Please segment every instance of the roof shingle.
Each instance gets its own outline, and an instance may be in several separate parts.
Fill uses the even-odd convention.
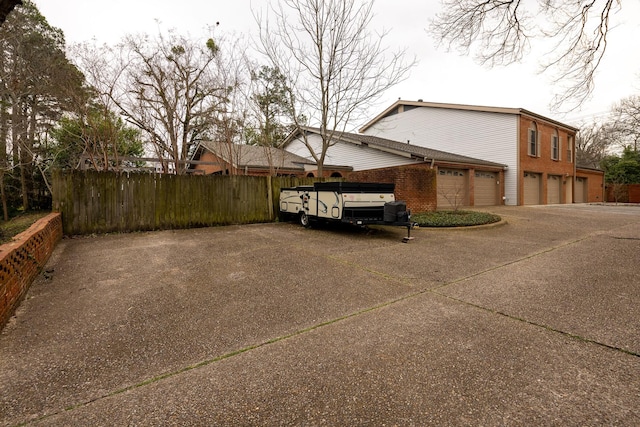
[[[342,132],[336,132],[335,136],[344,142],[366,145],[372,148],[384,151],[392,150],[407,153],[415,157],[428,161],[445,162],[467,164],[499,168],[503,168],[507,165],[470,157],[419,146],[413,145],[370,135]],[[305,127],[304,130],[308,132],[321,133],[319,128]]]

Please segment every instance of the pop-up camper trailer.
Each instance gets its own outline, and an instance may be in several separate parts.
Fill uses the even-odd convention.
[[[318,182],[311,186],[300,186],[281,189],[279,210],[281,219],[297,219],[303,226],[307,227],[315,222],[338,222],[356,225],[368,225],[375,224],[382,225],[411,226],[410,217],[410,212],[403,201],[396,201],[394,194],[395,185],[391,183],[328,182]]]

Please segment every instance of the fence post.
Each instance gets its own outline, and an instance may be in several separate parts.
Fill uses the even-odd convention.
[[[268,211],[269,217],[272,221],[274,218],[274,211],[273,207],[274,205],[273,194],[272,183],[272,179],[271,175],[268,175],[266,181],[267,185],[268,203]]]

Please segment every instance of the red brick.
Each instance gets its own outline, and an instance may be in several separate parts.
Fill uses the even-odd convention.
[[[0,282],[2,286],[0,290],[0,329],[4,326],[11,315],[24,297],[31,284],[49,258],[53,250],[62,237],[62,228],[61,213],[52,213],[41,219],[24,232],[16,236],[12,242],[0,246]]]
[[[431,169],[428,164],[407,166],[377,169],[354,172],[349,173],[347,177],[348,181],[363,182],[370,182],[391,183],[395,183],[395,198],[406,202],[408,208],[415,213],[422,212],[435,211],[437,204],[437,194],[435,170]]]

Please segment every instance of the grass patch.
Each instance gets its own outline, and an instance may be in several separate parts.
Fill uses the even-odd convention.
[[[0,244],[9,243],[13,238],[13,237],[26,230],[38,220],[51,213],[47,211],[33,211],[24,213],[12,218],[8,221],[0,221]]]
[[[483,225],[501,221],[501,217],[495,214],[485,212],[469,211],[438,211],[434,212],[429,212],[412,214],[410,219],[421,227],[459,227]]]

